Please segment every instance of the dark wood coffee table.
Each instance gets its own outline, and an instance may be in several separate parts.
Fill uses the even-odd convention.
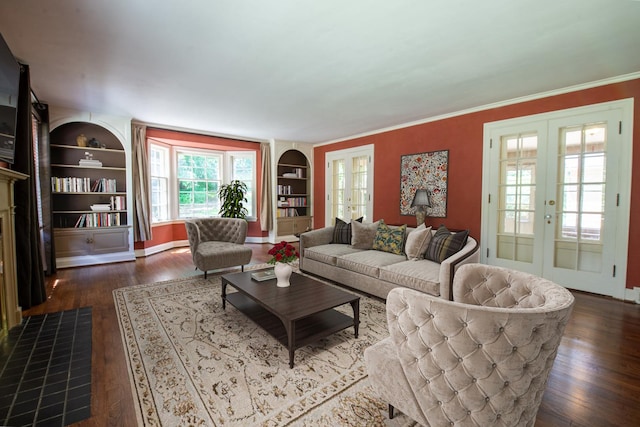
[[[251,271],[222,275],[222,296],[223,310],[227,301],[282,343],[289,351],[289,367],[294,368],[294,353],[296,349],[353,325],[356,339],[358,337],[359,317],[359,296],[326,284],[308,276],[292,273],[290,280],[291,286],[282,288],[276,286],[276,279],[259,282],[251,279]],[[339,312],[333,308],[350,303],[353,310],[353,318]],[[227,294],[227,284],[239,291]]]

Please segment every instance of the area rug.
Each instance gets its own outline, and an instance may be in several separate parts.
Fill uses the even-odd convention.
[[[360,333],[356,340],[352,327],[295,351],[295,368],[289,369],[287,349],[232,306],[222,309],[220,275],[187,279],[182,279],[118,289],[113,292],[139,417],[139,424],[147,426],[171,426],[182,425],[205,426],[406,426],[415,424],[400,413],[390,421],[387,416],[387,404],[377,398],[368,381],[363,356],[364,349],[388,335],[384,303],[362,296],[360,304]],[[339,309],[352,316],[351,307],[347,305]],[[261,264],[252,269],[267,267]]]

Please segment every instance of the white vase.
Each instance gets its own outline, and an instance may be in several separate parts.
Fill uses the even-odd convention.
[[[277,287],[290,287],[290,282],[289,280],[292,273],[292,268],[289,264],[285,263],[276,263],[274,269],[275,274],[277,279]]]

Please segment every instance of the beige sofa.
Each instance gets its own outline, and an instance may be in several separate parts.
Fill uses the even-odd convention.
[[[185,224],[194,265],[203,272],[206,279],[208,271],[218,269],[238,266],[242,266],[242,271],[245,264],[249,264],[252,256],[252,249],[244,245],[246,238],[248,226],[246,220],[238,218],[228,218],[212,217],[190,220],[186,220]]]
[[[518,271],[480,264],[467,264],[458,269],[453,282],[453,302],[404,288],[395,288],[388,296],[386,308],[390,336],[366,349],[364,355],[370,382],[377,394],[389,404],[389,415],[392,419],[394,407],[425,426],[533,426],[560,342],[574,303],[574,297],[568,290],[548,280]]]
[[[413,289],[451,300],[450,289],[455,270],[464,263],[479,262],[478,244],[475,239],[469,236],[465,246],[459,251],[440,263],[424,259],[410,261],[405,254],[396,254],[370,249],[357,249],[348,244],[332,243],[334,236],[334,227],[327,227],[300,234],[300,270],[313,274],[384,299],[391,289],[399,286]],[[407,234],[414,230],[408,227]]]

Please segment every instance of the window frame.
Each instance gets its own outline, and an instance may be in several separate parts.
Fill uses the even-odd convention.
[[[150,156],[152,146],[168,152],[168,164],[166,168],[168,172],[167,197],[168,205],[168,219],[159,221],[151,220],[152,225],[174,222],[180,222],[190,218],[180,216],[179,195],[178,162],[179,154],[184,153],[191,154],[212,155],[221,157],[220,165],[221,171],[220,175],[221,185],[229,184],[234,178],[234,159],[245,158],[250,160],[253,170],[251,180],[240,179],[246,182],[251,193],[247,196],[249,204],[248,209],[249,213],[246,218],[249,221],[257,221],[258,216],[257,207],[258,202],[257,185],[258,172],[257,168],[257,152],[253,150],[230,150],[210,149],[177,145],[166,145],[150,140],[148,147],[148,152]],[[152,177],[150,166],[149,171],[150,185]],[[219,213],[213,215],[218,217]]]
[[[151,224],[159,224],[168,222],[172,220],[171,205],[170,195],[171,193],[171,175],[172,177],[171,168],[171,147],[152,142],[150,142],[148,147],[149,161],[149,179],[150,205],[152,218],[151,219]],[[153,186],[154,177],[165,181],[165,192],[164,198],[166,202],[166,219],[154,219]],[[153,160],[151,153],[154,149],[164,153],[164,169],[167,173],[164,175],[154,175],[152,166]]]

